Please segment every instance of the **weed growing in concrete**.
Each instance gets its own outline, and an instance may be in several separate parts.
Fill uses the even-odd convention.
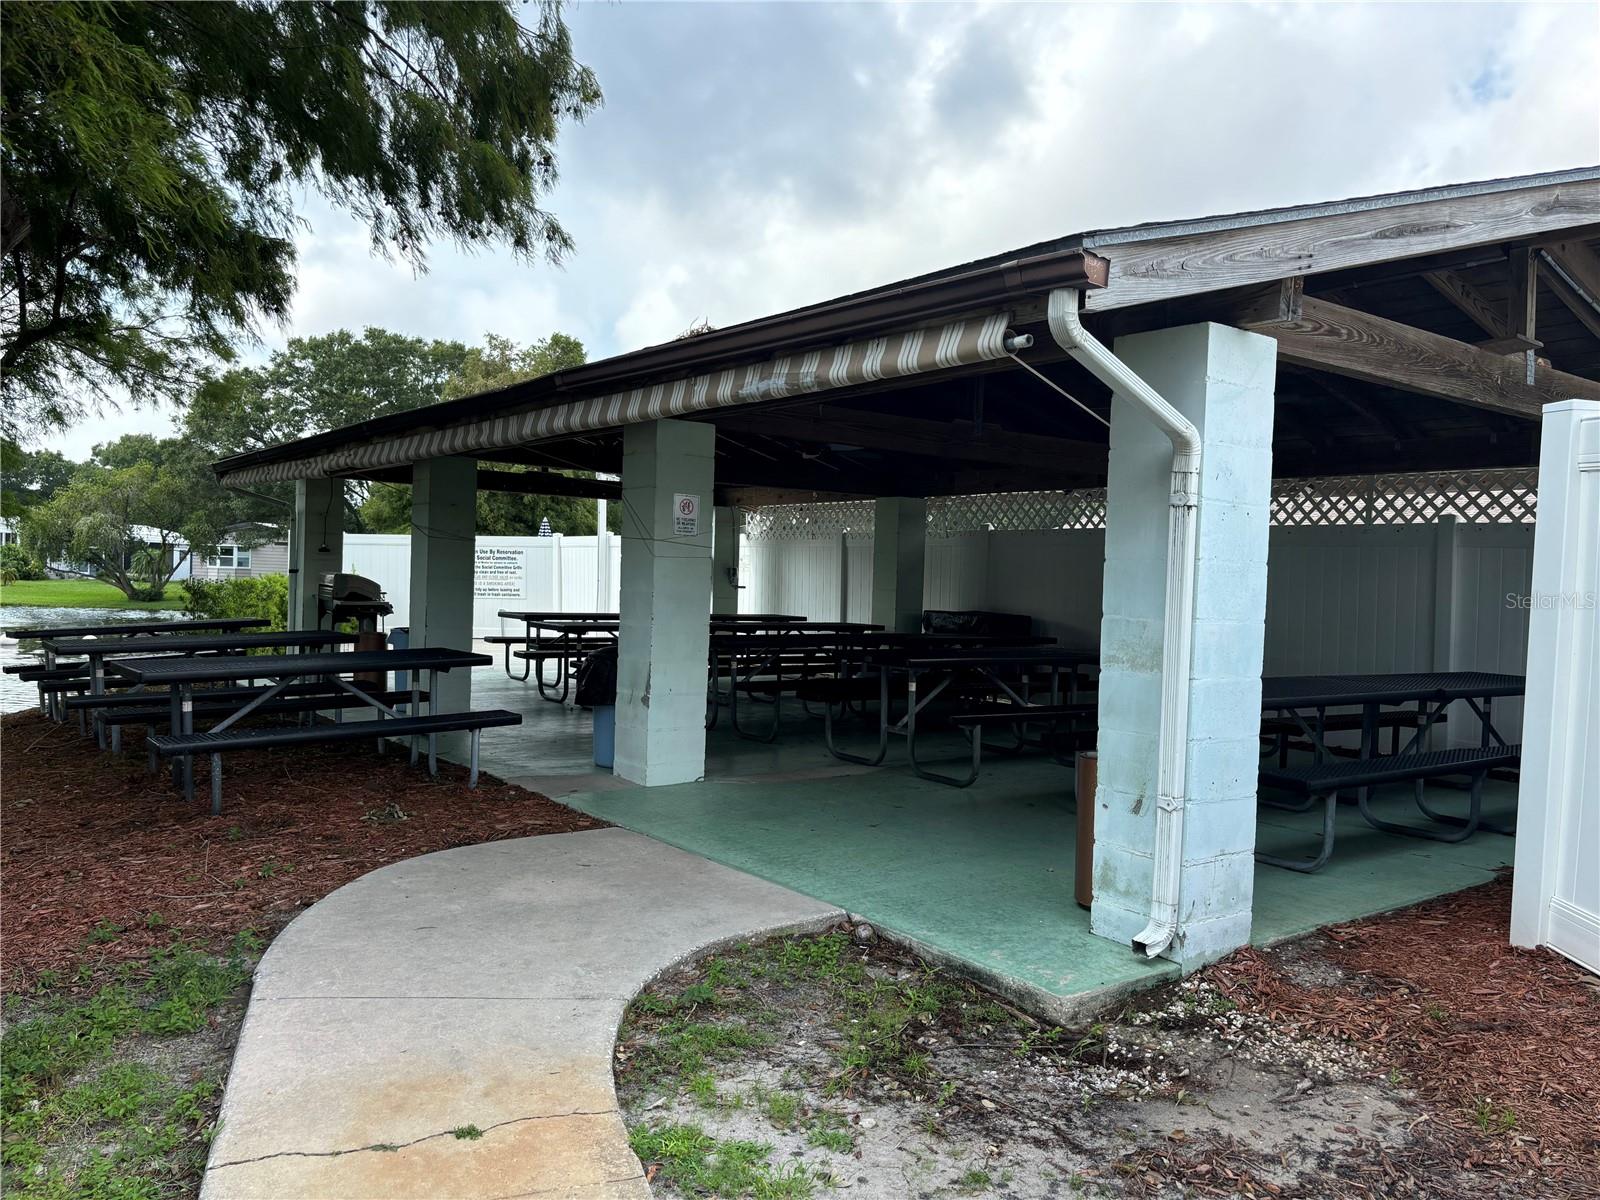
[[[458,1140],[480,1140],[484,1135],[484,1131],[474,1124],[469,1124],[452,1129],[452,1136]]]

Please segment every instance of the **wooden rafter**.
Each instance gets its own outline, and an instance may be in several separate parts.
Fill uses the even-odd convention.
[[[1600,256],[1579,240],[1546,245],[1542,250],[1551,269],[1542,272],[1541,279],[1553,293],[1594,336],[1600,337]]]
[[[1012,432],[987,422],[980,433],[971,421],[941,422],[850,409],[822,403],[801,408],[780,411],[720,412],[714,415],[719,430],[770,436],[810,444],[841,445],[940,458],[949,461],[1015,466],[1043,471],[1104,470],[1108,448],[1100,443]]]

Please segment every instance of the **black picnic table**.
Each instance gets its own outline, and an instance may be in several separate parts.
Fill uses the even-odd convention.
[[[96,696],[104,694],[106,660],[121,656],[135,657],[144,654],[172,655],[180,658],[197,654],[213,655],[225,652],[284,647],[323,648],[356,641],[356,634],[322,630],[276,632],[198,633],[170,636],[137,636],[89,638],[50,637],[42,640],[45,647],[58,656],[83,657],[89,661],[89,694]],[[96,720],[96,737],[98,745],[105,746],[104,728]],[[113,732],[113,749],[117,748],[118,732]]]
[[[917,714],[953,687],[976,684],[995,690],[1022,711],[1035,703],[1030,693],[1034,673],[1048,675],[1050,705],[1062,702],[1061,674],[1068,676],[1068,699],[1078,699],[1081,670],[1099,665],[1098,650],[1057,646],[1051,638],[983,638],[958,635],[931,635],[951,645],[929,644],[929,635],[904,635],[900,644],[866,653],[861,662],[865,670],[879,675],[879,738],[876,753],[869,757],[845,752],[834,743],[830,720],[825,730],[829,751],[842,760],[877,766],[885,758],[891,733],[905,737],[911,769],[922,777],[948,782],[920,767],[916,755]],[[899,674],[906,679],[906,713],[896,722],[890,710],[890,677]]]
[[[438,672],[493,664],[490,655],[443,647],[340,652],[308,652],[285,654],[111,659],[106,669],[133,682],[136,691],[151,686],[169,687],[171,734],[193,733],[194,684],[273,680],[211,730],[220,733],[279,695],[293,682],[311,679],[327,681],[381,713],[373,736],[380,739],[382,717],[399,719],[399,713],[340,676],[351,673],[404,671],[410,674],[413,716],[421,710],[421,672],[428,672],[428,708],[433,711]],[[184,754],[174,762],[174,773],[191,799],[193,790],[193,757]]]
[[[1525,693],[1525,678],[1519,675],[1469,671],[1433,672],[1269,676],[1262,679],[1262,710],[1289,714],[1311,740],[1318,762],[1327,754],[1322,728],[1328,708],[1360,708],[1363,714],[1361,756],[1368,759],[1378,754],[1377,727],[1381,708],[1417,705],[1417,730],[1400,753],[1408,753],[1422,744],[1428,733],[1453,703],[1465,701],[1480,719],[1480,746],[1506,745],[1491,721],[1493,699],[1520,696]]]
[[[21,640],[36,640],[88,636],[124,636],[148,634],[181,634],[187,632],[213,631],[222,632],[255,628],[271,624],[267,618],[238,617],[234,618],[205,618],[159,621],[127,622],[102,625],[58,626],[20,629],[7,628],[8,636]]]

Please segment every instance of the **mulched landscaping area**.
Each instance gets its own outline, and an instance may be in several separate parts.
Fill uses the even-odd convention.
[[[603,827],[600,821],[486,776],[468,790],[465,769],[442,763],[438,779],[408,765],[403,751],[379,757],[369,745],[262,751],[228,757],[223,815],[211,817],[202,762],[198,800],[186,803],[162,775],[148,776],[138,740],[120,757],[99,751],[75,729],[27,712],[0,717],[0,867],[4,884],[4,1037],[0,1044],[0,1191],[25,1200],[176,1200],[195,1195],[247,998],[250,974],[266,944],[296,913],[341,885],[391,861],[483,841]]]
[[[1338,969],[1338,983],[1304,976],[1302,959],[1285,952],[1242,951],[1207,972],[1220,991],[1247,1010],[1348,1039],[1404,1080],[1434,1121],[1432,1147],[1466,1170],[1539,1178],[1574,1195],[1600,1195],[1600,981],[1551,951],[1518,949],[1507,943],[1512,886],[1508,875],[1489,885],[1439,898],[1401,912],[1331,928],[1301,949]],[[1400,1155],[1378,1164],[1357,1195],[1385,1195],[1429,1166]]]
[[[72,726],[59,725],[32,711],[0,719],[0,785],[3,789],[5,906],[5,981],[8,992],[26,986],[42,970],[62,970],[86,954],[112,961],[140,957],[178,932],[213,947],[249,926],[273,931],[293,914],[339,886],[384,864],[436,850],[500,839],[599,828],[606,823],[486,776],[475,790],[466,788],[466,769],[442,763],[437,779],[409,765],[403,751],[379,756],[368,746],[315,747],[234,753],[227,759],[223,815],[210,816],[206,764],[197,763],[197,800],[187,804],[162,774],[149,776],[137,736],[121,756],[100,752]]]

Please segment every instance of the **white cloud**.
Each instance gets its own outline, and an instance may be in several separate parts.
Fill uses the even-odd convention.
[[[517,263],[493,248],[474,255],[438,246],[425,276],[372,256],[363,230],[314,201],[291,325],[268,339],[372,324],[420,335],[476,340],[487,329],[526,341],[560,328],[581,338],[596,357],[663,340],[703,318],[719,326],[1083,229],[1320,200],[1564,167],[1600,160],[1600,28],[1589,5],[1011,6],[727,5],[625,4],[569,8],[577,49],[607,89],[608,107],[562,140],[563,183],[550,201],[579,246],[565,269]],[[73,454],[119,431],[128,418],[113,418],[63,439]]]

